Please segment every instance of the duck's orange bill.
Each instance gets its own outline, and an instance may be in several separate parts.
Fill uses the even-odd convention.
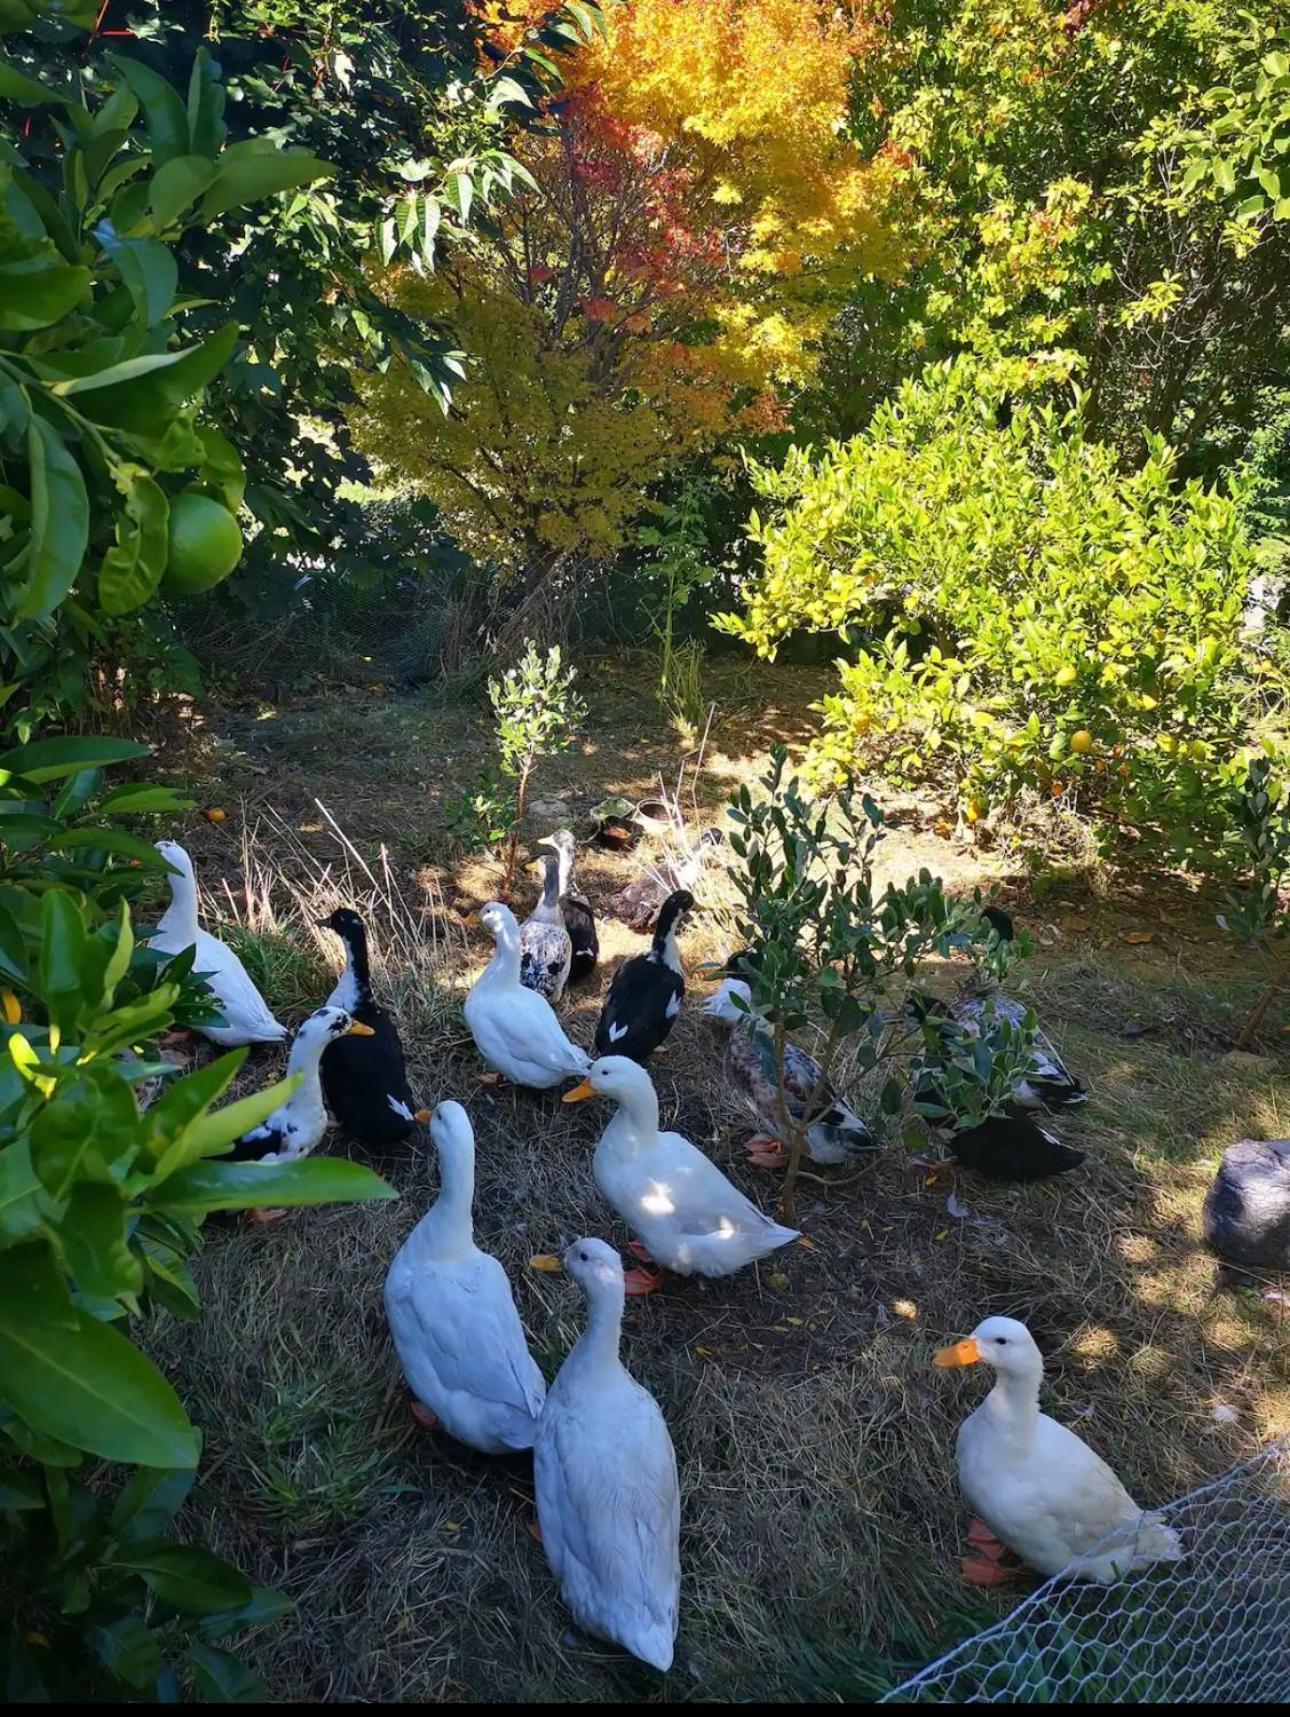
[[[347,1035],[370,1036],[376,1035],[374,1028],[360,1022],[353,1021],[348,1029]]]
[[[938,1350],[934,1357],[934,1363],[937,1367],[950,1368],[971,1365],[981,1361],[981,1355],[978,1344],[974,1339],[969,1338]]]
[[[529,1259],[529,1267],[536,1271],[546,1273],[560,1273],[563,1267],[560,1259],[555,1254],[538,1254]]]
[[[423,1126],[428,1124],[432,1117],[432,1111],[427,1108],[421,1108],[414,1112],[414,1119],[416,1123]]]
[[[562,1101],[567,1104],[582,1101],[597,1095],[597,1094],[589,1079],[583,1079],[580,1084],[563,1094]]]

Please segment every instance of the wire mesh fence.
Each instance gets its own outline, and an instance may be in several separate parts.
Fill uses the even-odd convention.
[[[1290,1438],[1285,1438],[1210,1484],[1158,1511],[1181,1538],[1184,1554],[1177,1563],[1160,1563],[1108,1586],[1056,1577],[1030,1596],[1000,1623],[959,1646],[882,1697],[881,1703],[1272,1703],[1290,1700]]]

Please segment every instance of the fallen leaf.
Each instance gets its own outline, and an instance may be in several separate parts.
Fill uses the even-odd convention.
[[[806,1236],[800,1236],[798,1243],[801,1245],[809,1248],[814,1247],[815,1243],[812,1239]]]
[[[1141,945],[1151,943],[1155,940],[1155,933],[1151,931],[1135,930],[1122,933],[1122,939],[1127,943],[1134,945]]]
[[[444,1523],[444,1530],[450,1532],[456,1532],[460,1530],[460,1524],[452,1519]]]
[[[801,1318],[797,1317],[790,1317],[786,1319],[787,1324],[797,1327],[801,1327],[805,1321]]]
[[[202,813],[208,822],[215,824],[223,823],[227,818],[227,813],[224,809],[217,807],[209,807]]]
[[[696,1355],[705,1358],[711,1358],[712,1354],[710,1350],[702,1346],[696,1346],[694,1350]]]
[[[947,1229],[943,1229],[934,1236],[935,1240],[939,1242],[947,1238],[950,1231]]]
[[[786,1290],[790,1285],[789,1278],[782,1272],[777,1271],[772,1273],[769,1279],[772,1287],[779,1291]]]
[[[907,1299],[898,1299],[892,1303],[891,1310],[894,1315],[908,1321],[916,1320],[918,1314],[918,1309],[914,1302]]]

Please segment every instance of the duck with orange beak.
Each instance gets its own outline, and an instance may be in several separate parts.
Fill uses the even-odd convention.
[[[605,1056],[593,1063],[585,1081],[563,1096],[566,1104],[605,1095],[619,1106],[600,1139],[593,1160],[593,1174],[600,1191],[644,1244],[632,1246],[638,1256],[682,1276],[724,1277],[799,1237],[797,1233],[773,1221],[732,1185],[711,1160],[677,1132],[660,1132],[658,1097],[648,1071],[624,1056]],[[634,1269],[625,1279],[628,1294],[650,1293],[661,1284],[662,1273]]]
[[[1008,1576],[1001,1557],[1005,1546],[1040,1573],[1109,1584],[1158,1561],[1178,1561],[1183,1553],[1177,1533],[1156,1514],[1141,1510],[1109,1466],[1074,1433],[1039,1411],[1039,1397],[1044,1371],[1042,1355],[1025,1325],[1008,1317],[992,1317],[979,1324],[970,1337],[938,1351],[934,1364],[947,1369],[985,1364],[996,1376],[991,1392],[961,1426],[956,1444],[960,1486],[979,1517],[968,1542],[978,1554],[963,1561],[964,1574],[976,1584],[993,1584]]]
[[[276,1164],[294,1162],[314,1152],[328,1126],[320,1075],[320,1060],[329,1044],[348,1035],[371,1035],[371,1028],[355,1020],[345,1010],[325,1005],[309,1016],[298,1029],[289,1054],[286,1076],[299,1075],[299,1083],[290,1097],[261,1124],[243,1135],[226,1155],[229,1160]]]

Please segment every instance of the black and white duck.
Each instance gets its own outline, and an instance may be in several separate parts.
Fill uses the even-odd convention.
[[[301,1082],[290,1097],[261,1124],[245,1133],[225,1155],[230,1161],[257,1161],[270,1164],[294,1162],[314,1152],[328,1126],[320,1076],[320,1060],[330,1044],[350,1034],[360,1037],[374,1035],[371,1027],[354,1020],[345,1010],[327,1005],[320,1008],[306,1018],[297,1031],[288,1057],[286,1076],[301,1075]]]
[[[1022,1108],[1013,1107],[1001,1114],[990,1114],[974,1126],[956,1126],[948,1116],[948,1108],[933,1068],[920,1058],[913,1068],[913,1086],[916,1103],[944,1107],[947,1119],[929,1121],[958,1164],[993,1179],[1020,1181],[1046,1178],[1071,1171],[1085,1161],[1085,1154],[1064,1143]],[[905,1010],[927,1035],[930,1030],[943,1037],[957,1038],[960,1045],[980,1036],[980,1021],[975,1030],[956,1019],[945,1005],[930,997],[916,994],[909,998]]]
[[[538,843],[551,847],[559,858],[559,902],[563,921],[571,941],[571,959],[567,982],[576,983],[591,975],[598,963],[599,942],[592,908],[583,896],[574,890],[572,882],[576,844],[572,832],[564,828]]]
[[[343,1010],[368,1029],[368,1034],[335,1037],[324,1049],[321,1062],[322,1090],[328,1107],[341,1126],[363,1144],[390,1147],[407,1139],[417,1124],[428,1119],[428,1111],[417,1109],[409,1086],[403,1048],[396,1025],[374,997],[371,982],[367,932],[362,916],[350,908],[339,908],[319,924],[338,935],[347,953],[344,969],[325,1005]]]
[[[687,890],[678,890],[667,898],[658,915],[650,950],[625,960],[617,971],[596,1028],[594,1041],[597,1054],[626,1056],[642,1065],[669,1035],[683,1002],[685,984],[676,937],[695,901]]]
[[[740,978],[724,978],[716,992],[704,1004],[703,1012],[731,1029],[724,1062],[727,1085],[751,1111],[761,1131],[745,1148],[757,1166],[771,1167],[787,1162],[779,1106],[779,1081],[772,1028],[753,1010],[750,986]],[[861,1118],[842,1102],[829,1082],[820,1083],[821,1065],[797,1044],[785,1044],[783,1088],[786,1106],[793,1121],[801,1122],[814,1095],[813,1116],[806,1134],[806,1153],[815,1163],[838,1164],[852,1160],[857,1154],[877,1149],[880,1142]]]
[[[572,941],[561,910],[561,860],[558,853],[552,852],[542,856],[543,878],[542,893],[533,911],[520,925],[520,983],[553,1003],[560,999],[570,974],[572,959]]]
[[[1043,1032],[1036,1032],[1033,1045],[1034,1063],[1028,1077],[1017,1086],[1013,1107],[1023,1110],[1047,1109],[1054,1110],[1080,1104],[1087,1100],[1087,1088],[1067,1068],[1050,1039]],[[972,1035],[979,1035],[987,1014],[1020,1028],[1028,1011],[1023,1003],[993,988],[974,985],[950,1004],[949,1014]],[[986,907],[982,915],[1003,942],[1012,942],[1016,935],[1011,917],[999,907]]]

